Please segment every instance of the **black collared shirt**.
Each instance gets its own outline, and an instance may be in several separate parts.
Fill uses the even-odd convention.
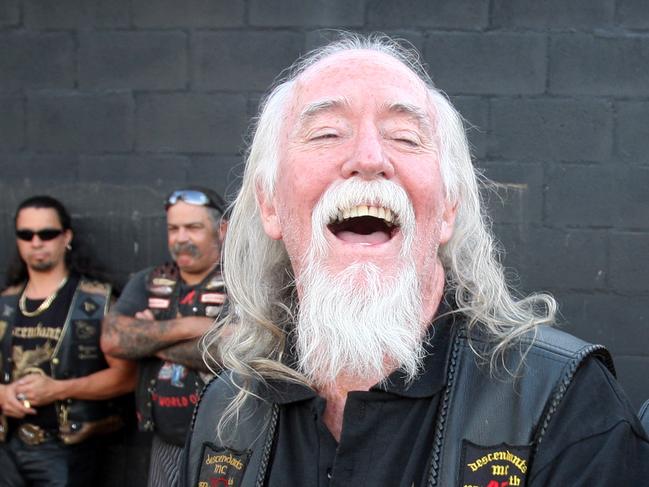
[[[293,384],[277,384],[273,399],[281,405],[277,441],[267,485],[275,487],[286,486],[332,487],[353,486],[400,486],[407,487],[425,485],[439,399],[445,382],[450,325],[443,319],[431,326],[426,342],[423,372],[409,385],[401,372],[395,372],[383,383],[376,385],[369,390],[349,393],[346,402],[340,444],[336,441],[323,422],[326,401],[309,388]]]
[[[452,318],[446,318],[433,323],[427,339],[423,373],[409,386],[399,373],[392,374],[386,383],[374,386],[368,391],[349,393],[345,407],[341,438],[338,444],[322,421],[326,401],[309,388],[293,384],[275,384],[271,399],[281,405],[278,429],[266,485],[272,487],[298,486],[313,487],[425,487],[428,482],[437,410],[446,377],[446,366]],[[590,358],[577,373],[549,427],[529,470],[527,487],[574,486],[646,485],[649,474],[649,442],[623,393],[607,369],[598,360]]]

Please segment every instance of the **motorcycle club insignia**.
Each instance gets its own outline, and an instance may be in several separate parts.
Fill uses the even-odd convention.
[[[224,303],[226,299],[226,295],[221,293],[203,293],[200,298],[200,302],[204,304],[215,304],[220,305]]]
[[[150,297],[148,300],[148,307],[151,309],[164,309],[168,308],[170,304],[170,300],[161,298]]]
[[[7,317],[11,317],[14,311],[14,309],[8,305],[6,304],[5,303],[3,311],[2,316]]]
[[[504,443],[499,445],[487,446],[476,445],[469,441],[463,440],[460,466],[459,485],[466,487],[524,487],[526,483],[526,476],[529,466],[530,446],[509,445]]]
[[[218,276],[217,277],[213,277],[207,284],[205,287],[206,290],[211,291],[218,291],[222,293],[225,292],[225,284],[222,278],[223,277]]]
[[[97,303],[90,298],[85,299],[81,304],[81,309],[88,317],[92,316],[99,306]]]
[[[152,283],[154,286],[173,287],[176,283],[176,281],[174,280],[163,277],[153,277],[152,279]]]
[[[222,309],[222,306],[206,306],[205,309],[205,315],[208,317],[215,317],[219,315]]]
[[[239,452],[228,448],[220,448],[211,443],[207,442],[203,444],[198,482],[196,487],[240,487],[251,453],[250,451]]]
[[[77,338],[81,340],[88,340],[94,337],[97,333],[96,328],[90,323],[86,321],[82,320],[75,320],[74,324],[76,331]]]

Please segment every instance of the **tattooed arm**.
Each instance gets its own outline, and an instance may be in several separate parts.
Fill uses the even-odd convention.
[[[211,372],[203,360],[201,351],[199,348],[199,339],[193,339],[178,343],[169,347],[158,350],[155,354],[160,359],[184,365],[190,368],[204,372]]]
[[[214,319],[209,318],[193,316],[157,321],[149,311],[145,310],[134,317],[122,315],[111,312],[104,319],[102,328],[101,347],[104,354],[125,359],[138,359],[153,356],[159,351],[189,340],[194,342],[209,329]],[[199,360],[201,354],[194,348]]]

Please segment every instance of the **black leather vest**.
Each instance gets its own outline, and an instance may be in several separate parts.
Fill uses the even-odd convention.
[[[147,275],[146,282],[149,304],[148,308],[152,311],[156,320],[168,320],[179,316],[211,316],[215,317],[220,313],[224,303],[220,301],[219,295],[225,296],[225,288],[218,264],[196,288],[198,297],[194,306],[189,310],[180,305],[181,278],[177,266],[172,263],[166,263],[152,269]],[[155,423],[153,417],[153,405],[151,401],[151,393],[155,390],[159,371],[163,363],[159,358],[151,357],[139,361],[138,368],[138,379],[135,394],[138,424],[138,428],[142,431],[155,431]]]
[[[81,278],[77,286],[60,337],[50,358],[52,378],[61,380],[86,376],[106,368],[107,364],[100,348],[101,323],[110,303],[111,287],[106,284]],[[67,443],[78,443],[95,432],[105,432],[119,428],[123,422],[117,413],[119,407],[115,401],[91,401],[72,399],[55,402],[61,439]],[[1,382],[5,384],[11,382],[12,362],[11,356],[12,344],[12,331],[17,311],[19,297],[23,287],[13,289],[0,297]]]
[[[522,349],[531,344],[523,364],[515,378],[494,377],[487,366],[481,364],[472,348],[485,349],[489,345],[478,336],[473,336],[469,340],[465,331],[461,328],[454,333],[448,360],[448,375],[438,411],[427,485],[448,487],[458,485],[462,443],[468,441],[477,445],[527,445],[532,456],[542,440],[546,429],[581,363],[590,355],[600,359],[613,372],[612,358],[602,346],[589,344],[572,336],[551,328],[539,329],[536,338],[526,337],[522,339]],[[219,455],[208,456],[205,452],[216,451],[246,452],[247,466],[236,483],[237,487],[260,487],[264,485],[279,414],[279,406],[254,397],[246,401],[238,423],[227,425],[220,442],[215,433],[219,420],[238,390],[233,384],[232,373],[224,372],[206,387],[195,413],[190,436],[185,447],[180,486],[197,487],[201,467],[211,468],[209,463],[218,460]],[[520,354],[512,349],[506,356],[508,370],[516,370],[520,363]],[[253,383],[252,392],[260,392],[261,388]]]

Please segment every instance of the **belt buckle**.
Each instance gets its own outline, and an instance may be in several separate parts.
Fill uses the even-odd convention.
[[[29,423],[24,423],[19,426],[18,431],[18,436],[26,445],[33,446],[39,445],[45,441],[45,431],[37,425]]]

